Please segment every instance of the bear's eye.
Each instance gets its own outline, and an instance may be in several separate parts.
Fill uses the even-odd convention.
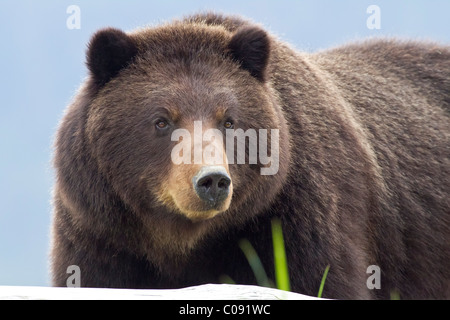
[[[224,125],[225,129],[232,129],[234,126],[233,122],[230,120],[229,120],[225,122]]]
[[[157,129],[161,129],[159,130],[166,129],[168,126],[168,122],[164,120],[158,120],[155,125]]]

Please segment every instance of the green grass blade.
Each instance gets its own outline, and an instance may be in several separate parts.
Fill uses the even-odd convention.
[[[225,274],[223,274],[219,276],[219,282],[222,284],[236,284],[236,282],[229,276]]]
[[[257,285],[267,287],[272,287],[270,280],[269,280],[262,264],[255,250],[251,244],[247,239],[242,239],[239,243],[239,245],[246,257],[252,269],[257,281]]]
[[[393,300],[401,300],[399,291],[395,289],[391,291],[390,294],[390,299]]]
[[[282,231],[281,222],[279,219],[272,219],[272,235],[274,255],[275,272],[276,278],[277,288],[281,290],[290,291],[290,285],[288,268],[285,249],[284,240]]]
[[[323,290],[328,273],[330,266],[331,265],[327,265],[324,272],[321,282],[318,294],[318,297],[321,298],[322,296]]]

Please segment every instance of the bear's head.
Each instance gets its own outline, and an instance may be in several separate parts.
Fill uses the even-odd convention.
[[[253,26],[244,26],[233,31],[217,26],[194,23],[188,25],[179,23],[127,33],[112,28],[100,30],[91,39],[87,53],[87,65],[90,72],[88,85],[92,98],[87,118],[86,135],[101,173],[126,205],[142,217],[192,226],[196,224],[240,224],[259,212],[271,202],[282,186],[287,172],[289,153],[289,138],[283,113],[270,82],[270,67],[271,38],[261,28]]]

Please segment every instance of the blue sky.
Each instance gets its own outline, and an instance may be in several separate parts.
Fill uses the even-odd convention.
[[[211,1],[195,0],[142,1],[138,0],[119,1],[91,0],[80,1],[50,0],[33,1],[17,0],[2,0],[0,8],[0,38],[2,42],[0,53],[1,112],[0,119],[0,285],[27,285],[42,286],[49,285],[48,266],[49,234],[51,211],[51,190],[54,176],[51,165],[53,136],[64,111],[86,74],[84,55],[87,43],[93,32],[102,27],[112,26],[127,30],[146,25],[152,25],[199,11],[210,10],[226,13],[242,15],[262,24],[268,29],[300,50],[312,51],[338,45],[352,40],[373,36],[394,36],[413,39],[430,39],[450,44],[450,0],[421,1],[309,0],[248,1],[244,0]],[[371,4],[380,7],[381,30],[369,29],[365,23],[370,15],[365,11]],[[69,17],[65,10],[71,5],[77,5],[80,9],[80,29],[69,30],[65,22]]]

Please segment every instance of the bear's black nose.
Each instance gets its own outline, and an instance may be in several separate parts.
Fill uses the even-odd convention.
[[[200,169],[198,173],[194,176],[193,181],[193,186],[195,191],[200,198],[205,202],[212,207],[216,206],[220,204],[228,197],[231,181],[231,179],[226,171],[224,167],[218,166],[205,166]]]

